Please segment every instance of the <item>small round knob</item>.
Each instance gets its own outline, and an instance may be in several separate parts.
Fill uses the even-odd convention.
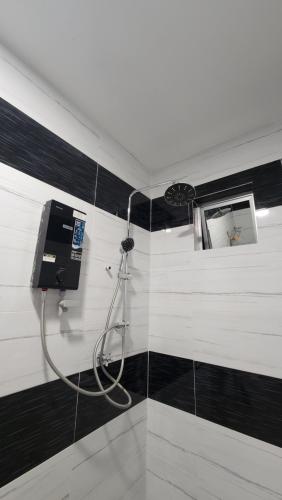
[[[56,272],[56,280],[60,286],[61,284],[62,286],[64,279],[64,273],[65,269],[62,268],[60,269]]]

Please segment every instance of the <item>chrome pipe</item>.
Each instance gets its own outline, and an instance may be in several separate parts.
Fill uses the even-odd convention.
[[[137,189],[133,190],[129,196],[128,204],[127,217],[127,237],[131,236],[130,235],[130,223],[131,209],[132,199],[134,195],[138,193],[142,193],[143,191],[147,191],[154,188],[169,184],[173,184],[178,181],[176,180],[168,180],[163,182],[145,186],[139,189]]]

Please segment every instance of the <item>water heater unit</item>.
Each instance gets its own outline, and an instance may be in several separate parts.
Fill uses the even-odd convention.
[[[73,290],[78,289],[82,254],[82,249],[85,226],[86,214],[54,200],[50,200],[45,204],[42,215],[33,269],[32,282],[32,286],[36,288],[71,289]]]

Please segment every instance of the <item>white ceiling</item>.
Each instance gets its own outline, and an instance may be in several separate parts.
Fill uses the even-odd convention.
[[[166,167],[215,146],[262,128],[272,126],[282,121],[282,0],[0,0],[0,41],[52,85],[85,115],[97,123],[150,170]]]

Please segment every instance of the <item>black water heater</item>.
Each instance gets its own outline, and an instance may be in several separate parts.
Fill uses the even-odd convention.
[[[50,200],[45,204],[42,215],[33,269],[32,282],[32,286],[36,288],[49,288],[65,290],[68,289],[74,290],[78,288],[81,264],[83,241],[84,237],[86,214],[82,212],[54,200]]]

